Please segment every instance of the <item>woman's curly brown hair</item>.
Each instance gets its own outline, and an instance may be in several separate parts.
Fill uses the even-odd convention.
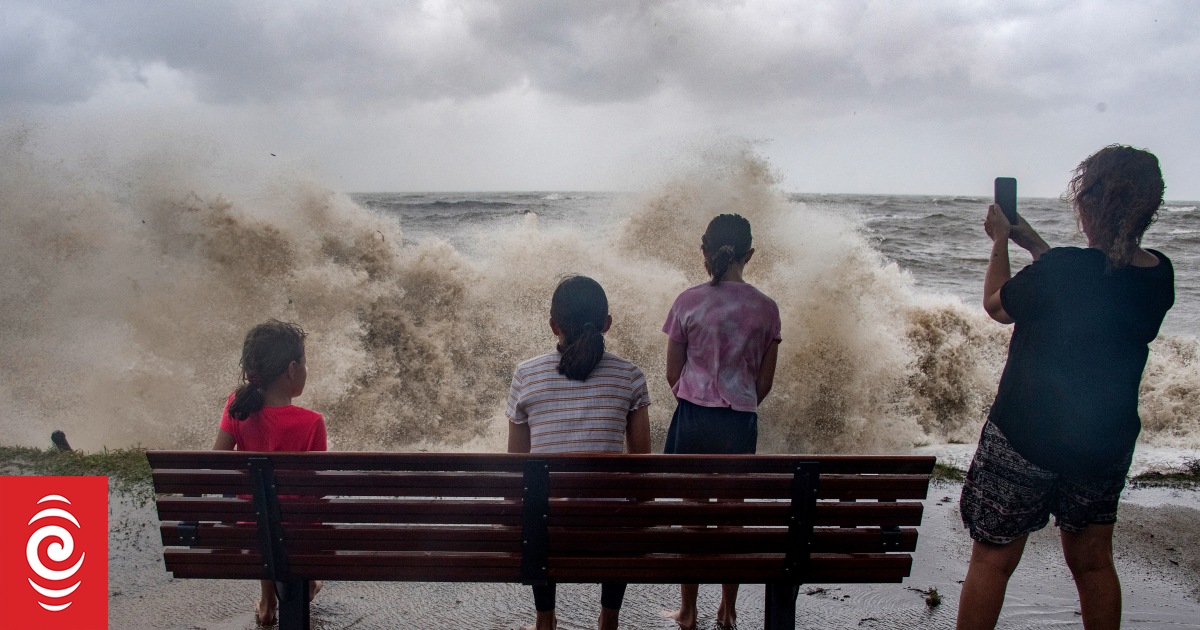
[[[1075,207],[1078,219],[1092,245],[1105,252],[1110,270],[1123,268],[1129,264],[1143,234],[1156,219],[1162,203],[1165,187],[1157,157],[1148,151],[1122,145],[1109,145],[1085,159],[1075,170],[1064,199]]]

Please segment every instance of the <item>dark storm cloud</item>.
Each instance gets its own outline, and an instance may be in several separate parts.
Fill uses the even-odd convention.
[[[84,41],[86,37],[73,22],[28,6],[13,4],[0,8],[0,103],[12,102],[56,103],[73,101],[85,98],[107,79],[107,70]]]
[[[1171,78],[1174,92],[1196,94],[1190,71],[1200,56],[1200,31],[1189,3],[1045,2],[1010,3],[762,2],[612,0],[605,2],[490,1],[377,3],[135,2],[22,3],[7,1],[0,36],[0,100],[34,102],[80,101],[108,82],[135,80],[156,63],[177,71],[194,85],[199,98],[212,103],[325,99],[356,109],[444,99],[470,99],[512,89],[534,89],[577,103],[634,102],[667,90],[714,109],[792,103],[814,112],[840,112],[860,108],[903,110],[925,115],[968,116],[1004,110],[1030,112],[1079,102],[1138,105],[1153,97],[1144,89]]]
[[[194,83],[201,99],[218,102],[263,101],[326,98],[349,104],[468,97],[491,93],[513,83],[515,72],[502,69],[503,61],[469,39],[455,15],[438,15],[409,4],[378,3],[374,5],[229,2],[10,3],[0,12],[27,14],[29,20],[49,24],[31,42],[6,19],[0,37],[0,62],[30,69],[11,79],[15,89],[1,97],[6,100],[43,101],[48,84],[58,93],[82,99],[114,76],[113,67],[137,72],[157,63],[175,70]]]

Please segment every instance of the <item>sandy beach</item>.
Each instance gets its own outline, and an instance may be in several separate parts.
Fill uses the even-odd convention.
[[[797,628],[953,628],[960,588],[971,544],[960,524],[957,506],[960,485],[940,481],[930,489],[911,577],[899,585],[805,585],[799,595]],[[251,582],[212,580],[175,580],[164,571],[155,508],[118,490],[111,491],[109,627],[125,629],[254,629],[252,610],[258,588]],[[1118,571],[1124,585],[1124,628],[1200,628],[1200,491],[1129,487],[1125,493],[1115,537]],[[526,586],[507,584],[328,582],[313,605],[314,628],[363,630],[396,627],[510,629],[533,621],[532,599]],[[1062,559],[1055,528],[1049,527],[1032,536],[1023,561],[1012,581],[999,629],[1081,628],[1076,592]],[[673,585],[630,585],[622,615],[622,628],[670,630],[675,627],[663,614],[677,603],[678,591]],[[594,629],[600,589],[593,585],[560,585],[558,615],[562,630]],[[746,584],[739,595],[739,629],[762,628],[762,586]],[[701,588],[701,628],[712,628],[718,593],[715,585]],[[940,606],[927,606],[925,591],[933,587],[941,596]]]

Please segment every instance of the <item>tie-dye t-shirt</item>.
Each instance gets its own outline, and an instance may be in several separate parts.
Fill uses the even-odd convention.
[[[757,408],[756,380],[763,358],[771,343],[780,341],[781,324],[778,307],[775,302],[750,284],[741,282],[722,282],[715,286],[706,283],[689,288],[678,296],[668,314],[663,330],[671,340],[686,346],[686,360],[680,378],[672,389],[676,396],[701,406],[731,408],[738,411],[756,412]]]

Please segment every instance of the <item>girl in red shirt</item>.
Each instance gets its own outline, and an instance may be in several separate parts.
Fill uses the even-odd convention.
[[[241,358],[242,382],[229,397],[225,405],[213,450],[272,451],[326,451],[326,428],[321,414],[292,404],[292,399],[301,395],[306,383],[307,372],[304,347],[305,332],[297,325],[273,320],[253,327],[245,336]],[[272,580],[261,580],[261,598],[256,608],[256,621],[263,626],[276,623],[278,601]],[[312,581],[310,588],[310,601],[322,585],[321,581]]]

